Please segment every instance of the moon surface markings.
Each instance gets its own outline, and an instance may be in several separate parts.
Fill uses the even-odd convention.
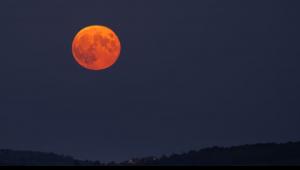
[[[95,70],[102,70],[111,67],[117,60],[120,54],[121,48],[121,44],[119,39],[115,33],[107,27],[99,26],[91,26],[82,30],[78,33],[74,39],[72,47],[73,54],[76,61],[82,66],[88,69]]]

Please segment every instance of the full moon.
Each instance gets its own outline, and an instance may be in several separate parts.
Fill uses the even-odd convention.
[[[121,44],[119,39],[116,33],[109,28],[108,27],[95,25],[96,26],[89,26],[84,28],[78,32],[73,41],[72,46],[72,52],[74,57],[78,64],[87,69],[96,71],[103,70],[110,68],[111,66],[115,64],[119,57],[121,52]]]

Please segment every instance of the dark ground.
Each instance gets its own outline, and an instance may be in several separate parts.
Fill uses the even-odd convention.
[[[208,166],[231,165],[296,165],[300,165],[300,142],[292,142],[284,144],[276,144],[274,143],[264,144],[246,145],[228,148],[220,147],[215,147],[204,149],[197,151],[192,151],[182,154],[175,154],[167,156],[158,157],[138,158],[120,163],[103,163],[92,161],[80,161],[68,156],[59,155],[51,153],[34,152],[28,151],[23,151],[1,150],[0,153],[0,165],[3,166],[72,166],[151,166],[155,165],[162,166]]]

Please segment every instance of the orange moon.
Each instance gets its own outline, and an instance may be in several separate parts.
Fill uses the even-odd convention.
[[[108,27],[95,25],[96,26],[89,26],[84,28],[78,32],[73,41],[72,46],[72,52],[74,57],[78,64],[87,69],[96,71],[103,70],[110,68],[111,66],[115,64],[119,57],[121,52],[121,45],[120,40],[115,32]]]

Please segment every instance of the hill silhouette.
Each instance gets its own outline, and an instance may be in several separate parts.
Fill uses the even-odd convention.
[[[35,152],[31,151],[22,151],[4,150],[0,150],[0,166],[93,166],[100,165],[100,162],[84,161],[77,160],[70,156],[60,155],[52,153]]]
[[[151,157],[140,159],[134,159],[124,163],[126,164],[141,165],[170,165],[172,166],[177,165],[181,166],[182,165],[192,166],[197,165],[202,166],[206,166],[215,165],[213,166],[232,165],[300,165],[300,142],[292,142],[284,144],[278,144],[272,143],[264,144],[246,145],[234,147],[224,148],[226,147],[215,147],[204,149],[197,151],[191,151],[187,153],[181,154],[175,154],[168,156],[164,156],[159,158]]]
[[[59,155],[51,153],[47,153],[26,151],[0,150],[0,166],[12,165],[15,166],[41,166],[45,165],[50,166],[104,166],[108,165],[121,166],[183,166],[202,166],[241,165],[300,165],[300,142],[292,142],[284,144],[278,144],[272,143],[264,144],[246,145],[226,148],[224,147],[212,147],[196,151],[192,151],[182,154],[175,154],[168,156],[156,157],[138,158],[120,163],[101,164],[100,162],[84,161],[77,160],[69,156]]]

